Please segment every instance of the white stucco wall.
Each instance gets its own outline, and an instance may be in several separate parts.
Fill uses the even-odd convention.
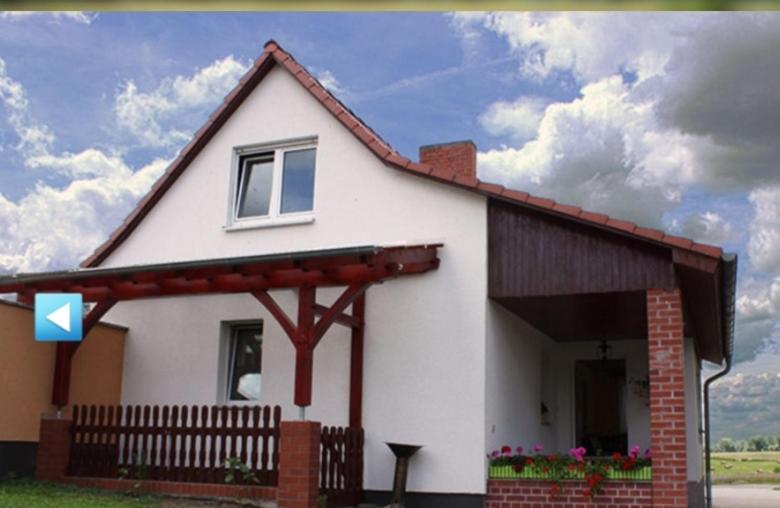
[[[685,387],[686,421],[687,467],[688,481],[700,481],[704,476],[703,453],[703,444],[702,435],[700,431],[703,427],[702,399],[701,394],[700,362],[697,358],[693,339],[686,337],[684,350],[685,358]]]
[[[506,444],[514,448],[521,445],[527,450],[535,444],[539,443],[549,450],[557,449],[556,435],[553,427],[540,425],[540,407],[544,391],[554,393],[558,377],[548,369],[543,390],[544,367],[543,357],[549,358],[549,352],[554,344],[549,338],[497,303],[489,299],[487,306],[486,403],[486,453],[495,450]],[[547,406],[557,402],[545,396]]]
[[[412,462],[408,486],[411,491],[481,493],[485,490],[484,471],[486,244],[486,198],[386,168],[284,71],[275,68],[270,73],[125,242],[102,265],[109,266],[236,256],[372,244],[383,245],[443,242],[440,268],[436,271],[386,282],[367,291],[363,423],[366,431],[365,489],[388,489],[392,487],[393,458],[384,441],[414,442],[425,445]],[[124,403],[213,403],[217,400],[220,321],[262,318],[265,322],[262,403],[282,403],[285,418],[296,419],[298,412],[292,408],[293,350],[277,324],[259,303],[244,295],[153,300],[119,304],[106,319],[129,326],[124,369],[123,399]],[[314,224],[230,232],[222,230],[226,219],[232,147],[307,136],[318,136]],[[329,424],[346,424],[349,346],[347,331],[335,325],[325,336],[315,352],[313,404],[306,416]],[[272,292],[290,315],[295,315],[293,295],[289,292]]]

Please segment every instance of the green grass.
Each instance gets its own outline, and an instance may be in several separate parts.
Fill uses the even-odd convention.
[[[162,506],[162,498],[153,496],[133,496],[126,494],[73,487],[26,480],[9,480],[0,482],[0,508],[158,508]]]
[[[730,483],[780,483],[780,452],[743,452],[723,453],[719,452],[712,454],[711,462],[713,483],[725,484]]]

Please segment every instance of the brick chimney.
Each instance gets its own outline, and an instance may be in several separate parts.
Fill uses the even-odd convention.
[[[473,141],[469,140],[446,143],[421,146],[419,150],[419,157],[421,163],[432,165],[435,172],[442,175],[447,174],[458,176],[476,178],[476,162],[477,148]]]

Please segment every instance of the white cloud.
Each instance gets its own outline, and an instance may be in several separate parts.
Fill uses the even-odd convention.
[[[480,124],[486,131],[495,136],[509,136],[518,141],[530,140],[536,136],[546,105],[545,101],[538,97],[521,97],[513,102],[498,101],[492,104],[479,118]]]
[[[40,183],[17,202],[12,202],[0,193],[0,272],[34,271],[75,266],[105,240],[162,173],[169,162],[159,158],[136,170],[125,163],[119,154],[111,154],[95,148],[88,148],[77,153],[52,154],[50,150],[53,136],[47,126],[30,122],[28,110],[28,100],[21,84],[6,74],[4,62],[0,59],[0,99],[5,106],[8,122],[21,138],[18,148],[22,149],[26,166],[36,169],[50,170],[69,177],[70,182],[60,188]]]
[[[734,239],[736,234],[730,222],[715,212],[708,211],[701,213],[693,213],[672,222],[671,229],[678,232],[682,235],[696,240],[702,242],[717,245],[721,245]]]
[[[50,18],[56,20],[66,20],[84,24],[89,24],[96,19],[97,15],[93,13],[78,11],[0,11],[0,19],[19,20],[24,19],[44,17]]]
[[[62,189],[39,184],[16,204],[0,195],[0,271],[22,272],[75,266],[105,240],[162,173],[169,161],[158,159],[135,171],[116,157],[108,156],[92,149],[81,153],[57,157],[49,156],[46,163],[54,168],[73,167],[75,161],[84,168],[79,173],[93,177],[73,180]]]
[[[344,94],[346,90],[331,71],[326,69],[316,74],[316,78],[320,83],[324,87],[334,94]]]
[[[117,95],[115,106],[116,119],[119,126],[133,135],[142,146],[158,148],[175,146],[182,143],[190,138],[191,132],[182,125],[182,116],[194,112],[201,112],[219,102],[236,84],[249,67],[230,55],[194,72],[192,76],[179,76],[164,79],[156,89],[150,92],[140,92],[134,81],[128,81]]]
[[[715,439],[725,436],[737,439],[745,439],[755,435],[780,435],[780,374],[774,372],[755,374],[736,373],[717,381],[711,389],[713,430]]]
[[[643,102],[618,75],[583,86],[580,98],[568,103],[555,103],[548,105],[539,123],[537,136],[518,148],[507,147],[479,153],[479,170],[484,179],[494,180],[568,203],[634,220],[646,225],[659,226],[664,211],[679,202],[682,188],[692,178],[693,164],[689,140],[682,135],[657,131],[651,103]]]
[[[25,154],[37,155],[47,152],[54,140],[54,136],[47,126],[34,122],[28,113],[28,100],[23,86],[8,75],[5,61],[0,57],[0,102],[5,108],[8,125],[12,128],[18,139],[15,148]]]
[[[756,188],[750,193],[749,198],[755,209],[755,215],[750,224],[750,239],[748,243],[748,251],[751,261],[756,268],[773,274],[780,275],[780,185]]]
[[[675,41],[675,35],[689,30],[698,23],[696,19],[682,14],[622,13],[504,13],[456,15],[457,26],[473,40],[474,35],[468,31],[475,24],[479,24],[505,38],[511,49],[519,58],[521,71],[530,76],[544,78],[557,71],[570,71],[585,81],[594,81],[614,74],[624,68],[636,72],[641,79],[656,74],[662,68]]]

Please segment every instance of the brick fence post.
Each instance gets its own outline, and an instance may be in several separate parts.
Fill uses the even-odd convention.
[[[71,420],[57,417],[53,415],[44,414],[41,418],[36,463],[36,471],[35,476],[37,480],[56,481],[61,480],[65,477],[68,464],[71,444],[71,436],[70,432]]]
[[[650,402],[650,425],[652,460],[652,507],[657,508],[687,507],[687,473],[684,363],[684,344],[682,302],[679,289],[670,290],[650,289],[647,293],[647,313]]]
[[[298,421],[292,422],[281,422],[280,439],[279,475],[278,479],[277,498],[278,508],[318,508],[319,488],[320,446],[321,426],[320,422]]]

